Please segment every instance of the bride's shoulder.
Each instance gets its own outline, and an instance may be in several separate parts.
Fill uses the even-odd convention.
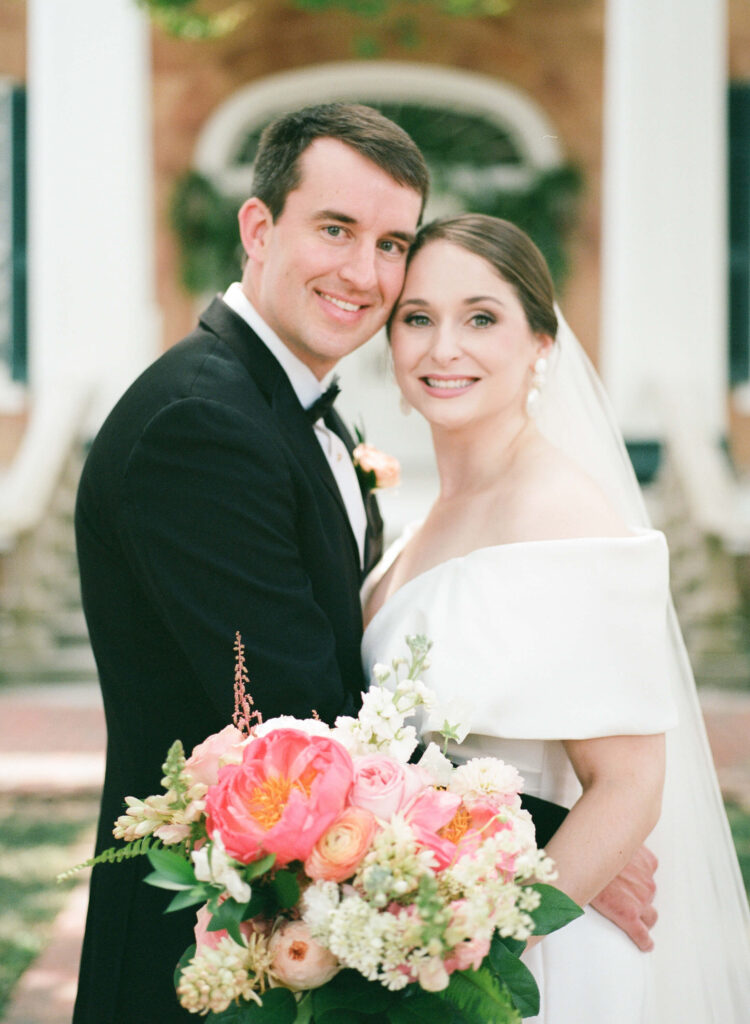
[[[530,534],[529,539],[567,539],[587,537],[628,537],[632,532],[600,486],[572,460],[546,441],[534,454],[524,472],[524,486],[519,489],[525,528]]]

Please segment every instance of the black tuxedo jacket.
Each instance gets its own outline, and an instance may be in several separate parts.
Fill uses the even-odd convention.
[[[129,389],[111,413],[94,442],[82,474],[76,510],[76,531],[84,607],[101,681],[108,731],[107,765],[97,849],[114,845],[111,830],[126,795],[141,797],[160,791],[161,766],[170,743],[181,738],[186,750],[232,721],[235,630],[240,630],[245,645],[252,698],[266,719],[282,713],[308,717],[314,709],[326,722],[356,709],[364,683],[361,666],[360,568],[357,547],[338,488],[311,425],[280,365],[248,326],[220,300],[213,301],[195,332],[160,357]],[[192,939],[193,909],[162,915],[171,895],[141,883],[149,865],[141,858],[133,862],[95,867],[74,1022],[80,1024],[169,1024],[193,1019],[177,1004],[172,981],[173,966]],[[373,498],[368,496],[368,567],[379,557],[382,527]],[[325,422],[342,434],[343,424],[333,412]]]

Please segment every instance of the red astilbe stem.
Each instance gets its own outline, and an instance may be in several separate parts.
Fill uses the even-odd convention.
[[[253,701],[248,691],[249,679],[245,662],[245,653],[240,632],[236,631],[234,647],[235,655],[234,688],[234,704],[233,723],[238,730],[247,736],[251,735],[254,727],[261,724],[262,716],[260,712],[253,708]]]

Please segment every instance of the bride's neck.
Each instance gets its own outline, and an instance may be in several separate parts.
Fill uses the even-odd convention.
[[[475,423],[457,430],[433,425],[432,434],[440,485],[440,498],[447,501],[460,496],[465,497],[482,492],[495,485],[512,470],[519,457],[538,434],[535,424],[522,414],[503,421]]]

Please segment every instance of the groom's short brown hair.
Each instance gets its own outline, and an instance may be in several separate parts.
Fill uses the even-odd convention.
[[[422,196],[422,211],[429,191],[429,173],[423,157],[415,143],[405,131],[374,108],[359,104],[329,103],[304,108],[281,116],[269,124],[262,133],[255,162],[252,194],[265,202],[275,222],[283,210],[287,195],[300,185],[300,156],[317,138],[332,138],[341,141],[381,168],[398,184],[412,189]]]

